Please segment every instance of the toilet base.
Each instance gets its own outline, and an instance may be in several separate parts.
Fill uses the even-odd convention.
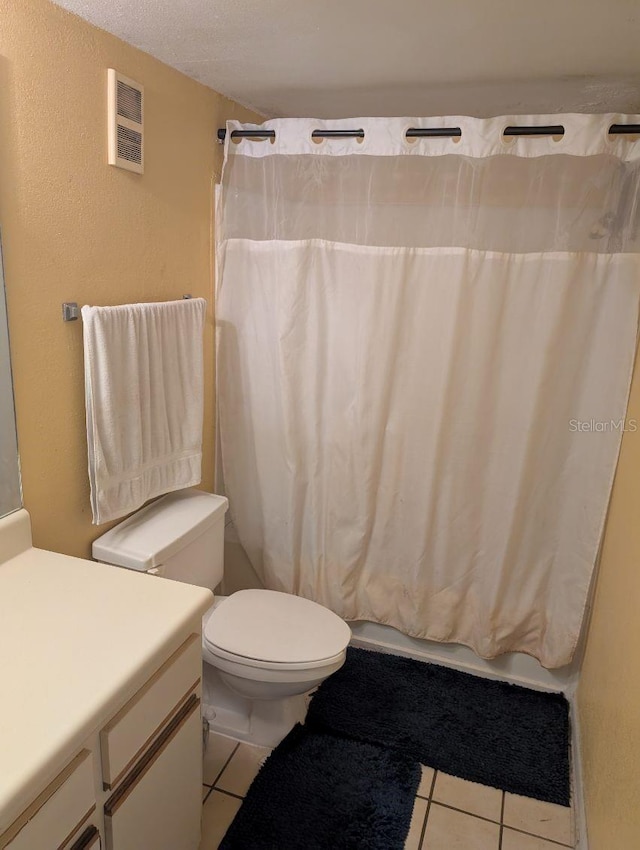
[[[248,700],[231,691],[223,681],[218,672],[212,665],[203,662],[203,688],[202,693],[203,715],[209,723],[211,731],[260,746],[275,747],[288,733],[296,723],[303,723],[306,716],[309,700],[309,693],[273,700]]]

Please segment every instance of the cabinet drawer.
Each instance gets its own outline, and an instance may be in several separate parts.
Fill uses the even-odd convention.
[[[182,645],[107,725],[100,733],[100,742],[104,785],[107,789],[112,788],[135,762],[158,732],[201,679],[202,663],[201,637],[193,633]]]
[[[172,720],[106,803],[104,811],[105,816],[106,850],[197,850],[200,842],[201,796],[202,733],[198,697],[193,693]]]
[[[93,774],[93,758],[89,751],[83,750],[0,838],[0,850],[5,847],[9,850],[58,850],[64,846],[73,834],[95,807],[94,779]]]

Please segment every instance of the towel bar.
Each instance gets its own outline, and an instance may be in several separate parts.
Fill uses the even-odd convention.
[[[64,322],[74,321],[80,318],[80,310],[77,302],[62,302],[62,318]],[[186,294],[181,297],[184,299],[190,299],[194,296],[190,294]]]

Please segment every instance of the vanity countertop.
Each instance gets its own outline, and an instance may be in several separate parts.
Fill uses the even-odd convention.
[[[9,543],[0,541],[0,833],[19,813],[23,805],[49,783],[63,762],[71,758],[88,736],[122,704],[122,694],[132,691],[141,676],[150,676],[165,658],[178,647],[187,628],[199,629],[199,618],[212,603],[212,594],[206,589],[30,547],[16,553],[15,540],[30,540],[26,510],[0,520],[0,539],[8,524]]]

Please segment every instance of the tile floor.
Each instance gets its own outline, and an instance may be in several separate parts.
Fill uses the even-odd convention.
[[[522,797],[470,782],[423,767],[422,778],[415,801],[412,820],[404,850],[560,850],[575,845],[572,811],[567,808]],[[203,829],[200,850],[216,850],[262,762],[271,750],[236,741],[211,733],[204,762],[203,811]]]

